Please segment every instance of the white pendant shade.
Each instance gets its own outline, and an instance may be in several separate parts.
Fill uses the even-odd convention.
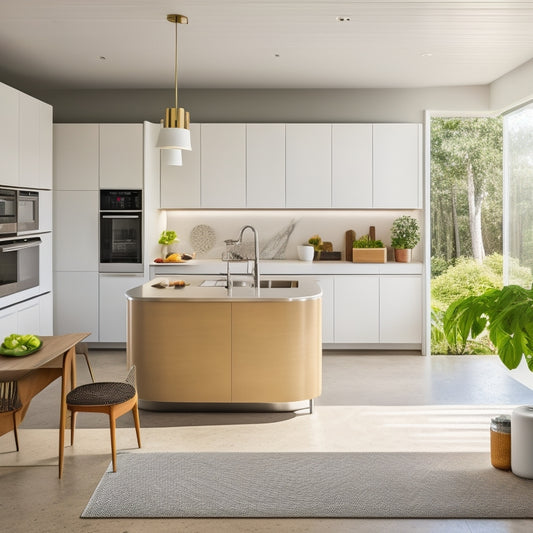
[[[175,149],[165,149],[161,151],[161,161],[162,165],[173,166],[182,166],[182,154],[181,150]]]
[[[190,130],[183,128],[178,128],[172,127],[170,128],[161,128],[156,146],[159,148],[164,149],[190,150],[192,149],[191,145]]]

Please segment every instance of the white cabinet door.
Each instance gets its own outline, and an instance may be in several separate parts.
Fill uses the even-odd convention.
[[[22,308],[18,312],[18,333],[22,335],[29,334],[40,335],[41,328],[40,327],[40,298],[36,298],[24,303]]]
[[[8,336],[14,333],[18,333],[18,315],[17,306],[11,306],[3,310],[0,310],[0,341],[3,341]]]
[[[39,298],[40,307],[39,305],[40,317],[40,328],[39,335],[51,336],[54,334],[53,325],[53,294],[51,293],[42,295]]]
[[[334,333],[335,319],[334,302],[335,304],[334,283],[334,276],[319,276],[314,278],[317,282],[322,290],[322,343],[335,343],[335,338]]]
[[[373,124],[373,184],[374,188],[373,199],[374,208],[422,208],[421,163],[421,124]]]
[[[39,250],[39,292],[42,293],[52,291],[53,277],[53,256],[52,233],[43,233],[39,235],[42,241]]]
[[[23,93],[19,93],[19,114],[20,118],[19,135],[20,142],[19,147],[19,185],[22,187],[35,188],[39,188],[40,184],[39,169],[39,143],[40,129],[39,125],[40,107],[40,102],[36,99]]]
[[[333,124],[332,129],[332,208],[372,208],[372,193],[373,189],[372,176],[372,124]]]
[[[160,204],[161,208],[200,208],[201,172],[201,149],[200,130],[201,128],[199,124],[191,124],[190,128],[192,149],[191,151],[182,150],[182,166],[174,166],[165,164],[162,157],[160,172],[161,186],[160,195]]]
[[[99,342],[126,342],[127,330],[127,300],[125,294],[126,291],[134,287],[141,285],[147,281],[142,275],[99,274],[99,292],[100,296],[99,309]]]
[[[0,185],[19,186],[19,91],[4,84],[0,83]]]
[[[387,275],[380,278],[380,342],[385,343],[421,343],[422,335],[422,280],[421,276],[400,275],[402,276]]]
[[[54,190],[92,190],[97,191],[99,187],[99,131],[98,124],[55,124],[53,128],[54,134],[53,164],[54,168]]]
[[[246,207],[246,124],[201,124],[201,206],[205,208],[241,208]]]
[[[331,124],[286,124],[286,208],[331,208]]]
[[[348,275],[335,277],[335,343],[376,343],[380,342],[379,331],[379,275]]]
[[[52,166],[53,154],[53,107],[43,102],[39,102],[39,187],[42,189],[53,189],[53,170]]]
[[[99,259],[98,246],[98,191],[68,191],[60,190],[54,192],[54,269],[62,271],[92,271],[97,272]]]
[[[85,341],[92,342],[98,342],[98,272],[55,272],[54,277],[54,334],[59,335],[76,332],[87,332],[91,334]]]
[[[99,124],[99,153],[100,189],[143,189],[143,124]]]
[[[248,208],[285,208],[285,124],[247,124],[246,129],[246,191],[247,199],[246,204]]]

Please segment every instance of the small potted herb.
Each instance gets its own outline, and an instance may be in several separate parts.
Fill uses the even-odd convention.
[[[161,256],[164,260],[166,258],[168,251],[168,245],[179,242],[179,239],[175,231],[167,230],[162,232],[160,237],[158,243],[162,245],[161,250]]]
[[[369,235],[365,235],[360,238],[353,241],[352,261],[356,263],[386,263],[386,248],[381,240],[375,240],[370,238]]]
[[[395,261],[400,262],[411,262],[412,249],[417,245],[420,240],[420,230],[418,222],[415,218],[405,215],[394,220],[391,230],[391,245],[394,250]]]

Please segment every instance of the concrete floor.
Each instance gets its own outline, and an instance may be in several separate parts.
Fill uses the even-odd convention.
[[[143,451],[489,451],[489,417],[501,413],[509,413],[514,406],[531,402],[533,392],[510,378],[497,357],[424,357],[413,355],[369,355],[327,352],[324,358],[323,395],[317,399],[315,414],[295,413],[163,413],[141,411]],[[63,480],[57,480],[57,435],[59,383],[54,383],[35,398],[20,429],[21,452],[15,453],[12,433],[0,437],[0,531],[27,532],[77,531],[92,532],[261,532],[271,531],[304,532],[371,532],[528,532],[533,530],[533,520],[401,520],[291,519],[275,520],[241,519],[81,520],[79,516],[110,461],[107,419],[101,415],[79,414],[75,446],[67,447]],[[93,351],[90,356],[97,380],[119,379],[125,376],[125,353],[121,351]],[[136,442],[130,414],[120,419],[117,441],[119,449],[130,454],[136,451]],[[81,357],[78,361],[78,383],[88,382],[89,376]]]

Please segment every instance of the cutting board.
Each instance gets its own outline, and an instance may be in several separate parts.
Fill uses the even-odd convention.
[[[355,240],[356,234],[354,230],[347,230],[345,236],[345,260],[350,262],[352,261],[352,257],[353,241]]]

